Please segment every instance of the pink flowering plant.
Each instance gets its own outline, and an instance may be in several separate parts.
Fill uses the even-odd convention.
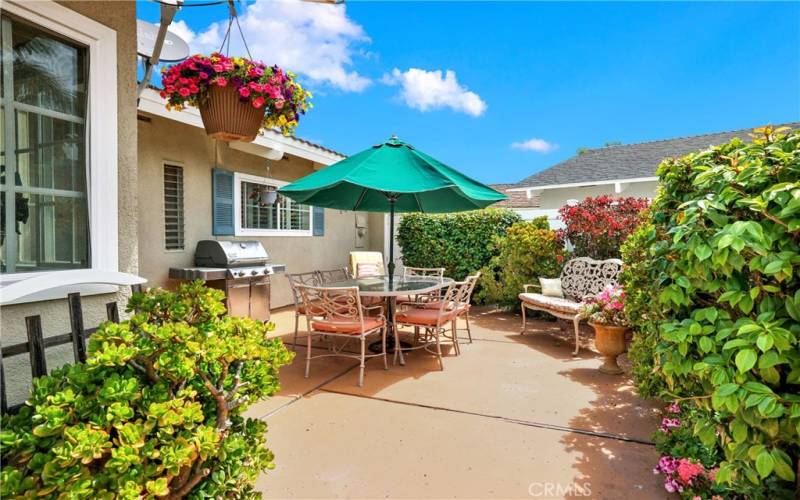
[[[594,323],[618,326],[628,326],[628,322],[624,312],[625,293],[622,287],[618,285],[609,285],[594,297],[588,297],[582,301],[579,313],[580,317]]]
[[[162,69],[162,79],[163,89],[160,93],[161,97],[167,100],[167,108],[181,110],[188,106],[196,107],[207,98],[209,90],[213,87],[232,87],[238,94],[241,102],[266,111],[262,127],[278,129],[285,135],[292,135],[299,121],[300,115],[305,113],[311,106],[311,93],[302,88],[293,73],[285,71],[277,66],[268,66],[262,62],[240,57],[231,57],[215,52],[209,56],[195,55],[177,64]]]

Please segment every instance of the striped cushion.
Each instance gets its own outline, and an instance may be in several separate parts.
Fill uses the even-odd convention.
[[[357,278],[372,277],[380,276],[380,270],[378,264],[372,263],[358,263],[357,270]]]

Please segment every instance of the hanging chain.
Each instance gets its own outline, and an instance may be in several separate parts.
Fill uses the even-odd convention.
[[[229,16],[227,29],[220,48],[220,52],[225,51],[224,54],[229,57],[231,38],[231,31],[234,20],[235,21],[243,43],[249,58],[252,60],[253,58],[251,54],[238,18],[237,12],[235,7],[234,0],[228,0]]]

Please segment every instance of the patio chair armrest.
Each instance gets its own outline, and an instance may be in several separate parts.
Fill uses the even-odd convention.
[[[384,306],[379,304],[379,305],[370,306],[366,306],[362,305],[362,311],[380,310],[380,316],[384,316],[385,313]]]
[[[524,284],[523,287],[524,293],[529,293],[529,289],[531,288],[540,289],[542,285],[538,284]]]

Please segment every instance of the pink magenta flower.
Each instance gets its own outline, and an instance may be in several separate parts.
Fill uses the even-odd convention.
[[[188,97],[191,93],[189,89],[190,88],[183,87],[179,89],[179,94],[183,97]]]
[[[679,403],[675,402],[674,402],[667,406],[667,411],[670,413],[677,414],[681,412],[681,408]]]
[[[256,108],[260,108],[264,106],[265,101],[263,97],[259,96],[252,100],[252,105]]]
[[[284,105],[284,101],[282,100],[279,100],[275,101],[274,105],[276,109],[282,109]]]
[[[223,68],[222,64],[215,64],[212,66],[215,72],[220,73],[224,71],[224,66]]]
[[[204,80],[206,80],[209,78],[209,74],[205,72],[199,72],[199,77]]]
[[[226,78],[219,76],[221,77],[217,77],[216,82],[218,86],[222,87],[227,86],[228,81],[227,80]]]
[[[681,426],[681,421],[677,418],[663,418],[661,425],[660,430],[666,433],[670,431],[673,428],[677,428]]]
[[[245,97],[245,98],[250,96],[250,90],[246,87],[242,87],[240,88],[239,89],[239,93],[241,97]]]

